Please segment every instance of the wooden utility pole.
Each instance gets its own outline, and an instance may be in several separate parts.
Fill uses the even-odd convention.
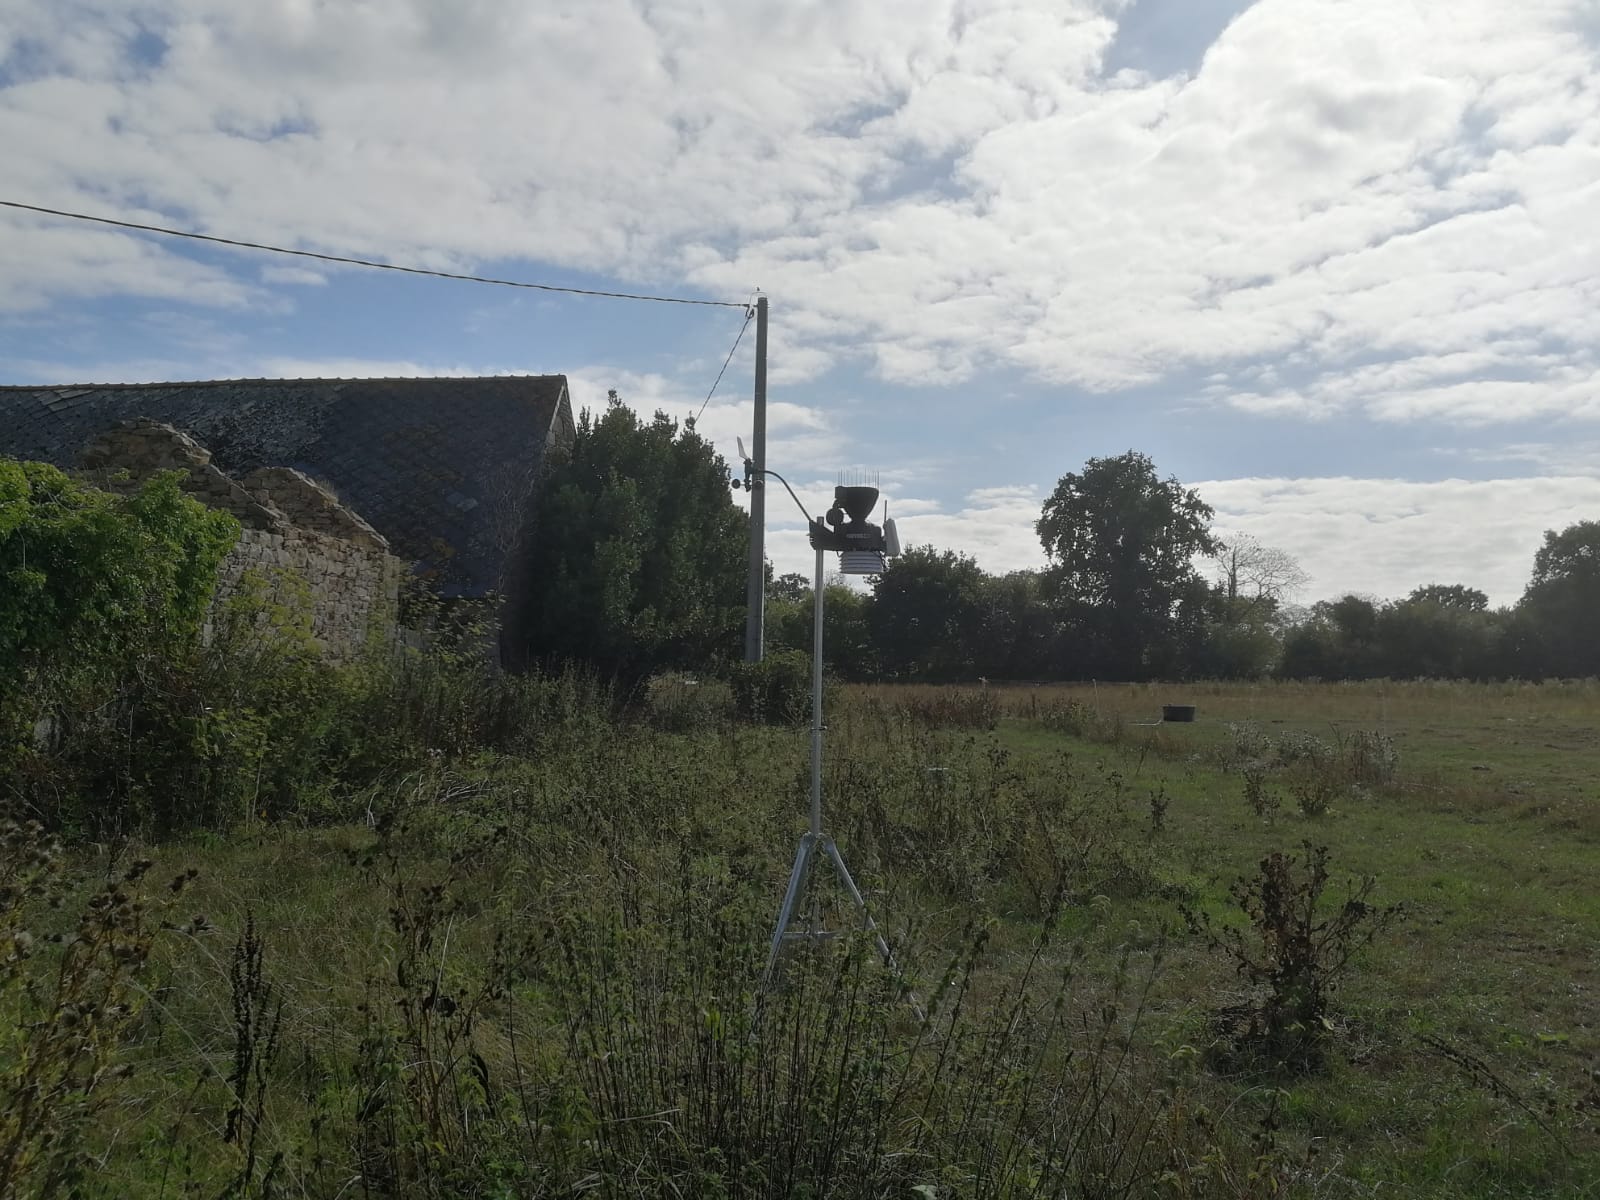
[[[750,550],[747,586],[747,615],[745,649],[745,662],[759,662],[763,659],[765,568],[764,534],[765,530],[765,468],[768,310],[768,298],[762,294],[757,300],[754,393],[754,418],[751,461],[754,471],[747,476],[750,492]]]

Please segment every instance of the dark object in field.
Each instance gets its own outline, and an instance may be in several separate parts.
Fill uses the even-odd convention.
[[[1194,722],[1196,717],[1196,705],[1173,705],[1169,704],[1162,707],[1162,722],[1190,723]]]

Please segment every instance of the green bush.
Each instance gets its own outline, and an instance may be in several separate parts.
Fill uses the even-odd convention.
[[[1113,744],[1121,743],[1127,732],[1121,714],[1114,710],[1108,713],[1083,701],[1050,699],[1040,703],[1030,704],[1030,714],[1048,729],[1087,740]]]
[[[1206,912],[1183,908],[1191,932],[1232,960],[1237,974],[1253,991],[1247,1003],[1219,1013],[1219,1026],[1231,1045],[1223,1047],[1223,1054],[1264,1054],[1273,1062],[1299,1071],[1320,1065],[1333,1026],[1333,995],[1357,955],[1401,915],[1399,906],[1379,908],[1368,902],[1376,883],[1370,876],[1352,882],[1343,901],[1329,908],[1321,902],[1329,881],[1328,848],[1305,841],[1301,856],[1276,851],[1261,860],[1256,876],[1236,880],[1229,892],[1246,921],[1245,928],[1214,922]]]
[[[482,628],[471,622],[436,621],[426,648],[404,647],[377,629],[360,657],[348,663],[329,663],[311,634],[310,597],[292,574],[273,579],[251,572],[215,612],[213,637],[163,648],[157,643],[129,656],[120,669],[75,674],[49,659],[40,670],[57,702],[50,738],[14,738],[5,794],[51,827],[94,836],[117,832],[166,833],[197,828],[219,830],[264,817],[335,819],[349,815],[366,787],[429,763],[458,761],[484,750],[533,753],[551,729],[598,728],[609,717],[610,697],[593,679],[578,674],[506,676],[491,668],[483,654]]]
[[[1394,739],[1386,733],[1370,730],[1357,730],[1347,739],[1341,739],[1340,748],[1347,772],[1355,783],[1383,786],[1392,785],[1398,776],[1399,766],[1399,751]]]
[[[38,682],[61,671],[67,663],[113,674],[150,649],[169,650],[195,641],[216,584],[217,567],[238,536],[238,523],[227,514],[208,509],[180,492],[177,472],[160,472],[129,496],[114,495],[82,484],[47,464],[0,460],[0,683]]]
[[[1225,727],[1230,738],[1230,748],[1224,760],[1230,765],[1239,764],[1247,765],[1269,762],[1275,753],[1275,745],[1272,737],[1253,721],[1227,723]]]
[[[88,834],[224,827],[260,813],[305,805],[327,791],[325,744],[338,725],[337,711],[348,688],[310,637],[308,607],[292,587],[269,589],[263,579],[247,575],[238,590],[216,610],[212,639],[137,643],[118,661],[108,655],[80,664],[42,657],[37,670],[51,704],[51,736],[13,744],[11,796],[52,827]]]
[[[665,732],[686,733],[712,729],[723,723],[730,714],[732,707],[731,687],[723,681],[679,674],[657,676],[648,681],[644,689],[643,708],[644,717],[651,727]]]
[[[731,671],[729,681],[736,711],[747,720],[774,725],[797,724],[810,716],[812,662],[803,652],[791,650],[782,650],[768,654],[761,662],[737,664]]]
[[[239,533],[233,517],[206,508],[180,492],[177,472],[159,473],[126,497],[91,488],[44,464],[0,461],[0,778],[6,778],[8,794],[54,825],[77,824],[85,770],[79,751],[110,738],[123,753],[123,774],[144,770],[148,762],[125,753],[139,746],[157,707],[177,708],[183,719],[160,739],[165,747],[208,740],[205,709],[183,708],[182,688],[174,695],[171,667],[199,654],[201,627],[216,584],[218,567]],[[127,799],[123,789],[105,797],[108,807]]]

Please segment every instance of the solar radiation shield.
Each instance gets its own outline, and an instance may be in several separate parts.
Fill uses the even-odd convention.
[[[886,558],[880,550],[845,550],[840,553],[840,573],[847,575],[876,575],[884,573],[886,569]]]

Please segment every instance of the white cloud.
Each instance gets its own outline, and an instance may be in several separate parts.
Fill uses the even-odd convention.
[[[1590,231],[1600,148],[1600,62],[1577,28],[1583,0],[1505,6],[1499,0],[1396,6],[1388,0],[1260,0],[1227,28],[1190,78],[1104,77],[1101,66],[1123,4],[1072,0],[772,0],[704,5],[607,0],[570,8],[402,0],[370,6],[311,6],[291,0],[153,0],[134,15],[113,0],[38,0],[9,10],[7,66],[18,81],[0,93],[0,126],[12,189],[25,197],[237,234],[450,266],[510,256],[739,296],[757,282],[775,295],[774,384],[811,379],[842,356],[865,356],[886,379],[914,383],[959,381],[997,361],[1093,390],[1153,381],[1186,364],[1240,365],[1263,355],[1300,355],[1314,382],[1302,389],[1236,390],[1230,402],[1251,412],[1316,413],[1356,404],[1386,419],[1484,421],[1553,414],[1593,421],[1594,367],[1585,356],[1600,330],[1600,245]],[[0,263],[12,307],[89,294],[179,295],[216,306],[260,302],[243,283],[138,238],[8,217],[0,226]],[[1419,392],[1353,392],[1340,383],[1359,359],[1436,362],[1525,336],[1544,340],[1546,365],[1507,388],[1497,376]],[[130,50],[141,29],[166,47],[152,64]]]
[[[954,196],[913,197],[838,213],[804,235],[747,247],[740,259],[701,272],[720,281],[743,269],[780,281],[779,294],[871,331],[876,369],[897,382],[960,378],[988,358],[1019,364],[1045,378],[1105,391],[1158,380],[1180,366],[1296,354],[1318,382],[1313,390],[1240,397],[1240,407],[1278,412],[1329,411],[1354,402],[1387,419],[1498,421],[1547,415],[1594,420],[1592,404],[1570,404],[1573,392],[1594,396],[1586,349],[1600,330],[1589,192],[1600,152],[1596,53],[1566,28],[1572,5],[1520,6],[1514,18],[1499,4],[1406,7],[1263,0],[1232,25],[1191,82],[1152,81],[1122,88],[1081,81],[1038,113],[1006,115],[967,143],[956,163]],[[1376,355],[1398,364],[1472,354],[1488,341],[1545,340],[1544,360],[1523,387],[1467,386],[1402,395],[1350,396],[1338,385],[1347,371]]]
[[[8,210],[0,220],[0,314],[23,313],[39,308],[46,298],[70,302],[110,295],[129,295],[149,301],[181,301],[225,309],[238,309],[268,300],[266,294],[216,267],[207,266],[173,253],[171,248],[104,230],[86,229]],[[0,144],[5,135],[0,124]]]
[[[752,447],[753,399],[735,399],[721,392],[707,403],[704,392],[697,394],[678,380],[659,373],[617,367],[589,366],[566,371],[574,409],[603,410],[608,392],[614,389],[628,406],[647,418],[659,410],[679,420],[700,414],[695,427],[737,471],[739,462],[737,439],[744,439],[747,449]],[[797,483],[808,472],[828,469],[839,461],[846,442],[835,428],[832,415],[819,407],[774,400],[767,407],[767,453],[769,465],[783,464],[784,473]]]
[[[118,383],[213,379],[295,378],[302,379],[352,379],[501,376],[538,373],[524,368],[482,363],[419,362],[415,360],[250,354],[240,348],[234,339],[192,329],[188,354],[182,357],[88,360],[72,363],[44,359],[15,361],[10,366],[26,380],[58,384],[64,381]],[[162,323],[152,315],[150,324]]]
[[[1433,419],[1472,429],[1522,419],[1557,418],[1567,421],[1600,420],[1600,365],[1589,366],[1586,353],[1578,351],[1567,361],[1553,362],[1533,351],[1520,359],[1484,352],[1429,356],[1319,378],[1304,388],[1288,388],[1266,393],[1235,391],[1224,385],[1210,387],[1207,392],[1235,408],[1251,414],[1326,417],[1354,408],[1379,421],[1398,422]],[[1526,374],[1528,378],[1495,378],[1491,372],[1510,370]]]
[[[901,498],[893,486],[883,487],[889,513],[895,520],[902,546],[927,545],[939,550],[952,550],[976,559],[985,570],[996,573],[1042,566],[1045,558],[1033,528],[1043,498],[1037,489],[1025,487],[980,489],[970,493],[955,511],[946,511],[938,501],[912,497]],[[777,573],[796,571],[809,575],[814,567],[814,552],[809,548],[801,519],[786,505],[781,513],[769,505],[768,555]],[[801,492],[823,502],[831,495],[832,480],[818,480]]]
[[[318,379],[407,378],[448,377],[456,378],[495,375],[529,374],[534,372],[482,365],[422,363],[408,360],[272,356],[254,359],[254,374],[265,378]]]
[[[1579,27],[1593,0],[1257,1],[1179,78],[1104,72],[1122,0],[602,0],[566,6],[408,0],[341,6],[295,0],[13,0],[0,18],[0,130],[12,197],[261,241],[453,269],[499,260],[602,273],[628,284],[742,299],[758,284],[773,298],[770,459],[817,491],[849,451],[841,403],[813,401],[799,386],[843,364],[916,388],[1021,371],[1073,397],[1207,375],[1198,399],[1232,421],[1343,416],[1440,429],[1518,424],[1516,445],[1465,459],[1529,464],[1542,479],[1485,481],[1237,480],[1201,485],[1227,523],[1297,553],[1320,587],[1398,594],[1429,578],[1457,578],[1513,600],[1541,531],[1597,507],[1583,454],[1600,416],[1600,248],[1594,213],[1600,166],[1600,53]],[[113,295],[238,321],[279,313],[316,271],[4,210],[0,215],[0,313],[12,329]],[[905,499],[905,537],[972,553],[991,571],[1037,564],[1037,491],[982,489],[983,478],[938,478],[931,465],[887,481]],[[598,406],[612,385],[638,410],[695,413],[719,359],[676,374],[553,361],[518,368],[567,372],[577,405]],[[257,373],[303,375],[472,374],[507,370],[403,345],[390,356],[257,358]],[[727,458],[749,426],[750,331],[699,426]],[[41,350],[64,378],[111,377],[97,347]],[[237,347],[192,351],[185,374],[251,371]],[[809,567],[798,521],[772,540],[782,570]],[[183,356],[164,343],[128,369],[149,379]],[[927,390],[926,425],[973,393]],[[12,360],[12,367],[45,378],[47,363]]]
[[[997,574],[1013,570],[1041,567],[1045,557],[1033,527],[1039,516],[1043,495],[1035,488],[992,488],[970,491],[963,505],[953,512],[913,514],[901,519],[896,511],[897,528],[903,544],[927,544],[942,550],[953,550],[974,557],[986,570]]]
[[[1396,599],[1429,582],[1464,583],[1484,590],[1495,604],[1513,604],[1520,597],[1544,531],[1600,516],[1600,479],[1578,475],[1521,479],[1412,481],[1350,478],[1252,478],[1201,482],[1195,488],[1216,511],[1216,528],[1250,535],[1293,554],[1310,576],[1306,599],[1330,598],[1350,592]],[[953,512],[920,502],[913,513],[889,491],[902,542],[967,553],[992,573],[1042,567],[1046,561],[1034,530],[1044,496],[1041,489],[1017,486],[973,490]],[[778,571],[811,571],[811,555],[798,520],[768,534],[769,553]]]
[[[937,500],[908,497],[891,496],[889,514],[899,522],[909,517],[943,512],[943,505]]]
[[[1600,480],[1590,476],[1548,476],[1522,479],[1413,481],[1386,479],[1239,479],[1198,483],[1195,489],[1216,509],[1216,525],[1249,534],[1292,553],[1311,577],[1308,595],[1324,599],[1350,592],[1396,598],[1423,584],[1460,582],[1485,590],[1496,604],[1513,604],[1525,587],[1533,558],[1545,531],[1600,516]]]
[[[1558,443],[1536,442],[1509,443],[1491,449],[1477,448],[1462,450],[1450,449],[1443,452],[1449,456],[1476,463],[1511,463],[1522,464],[1536,474],[1551,476],[1594,476],[1600,466],[1600,440]]]

